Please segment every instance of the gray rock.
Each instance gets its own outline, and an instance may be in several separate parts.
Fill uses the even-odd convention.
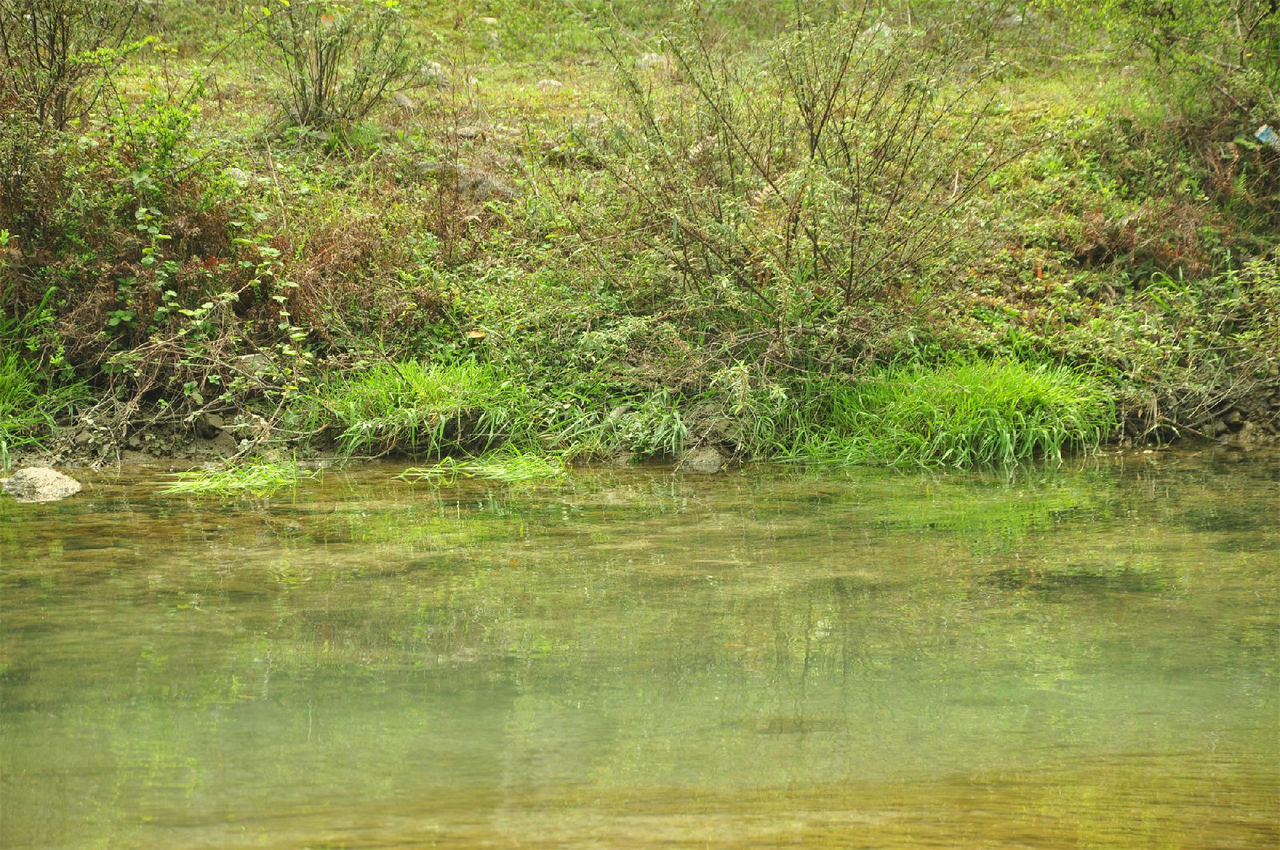
[[[33,503],[55,501],[69,497],[81,491],[82,485],[77,481],[53,469],[46,467],[27,467],[16,471],[12,477],[7,479],[0,479],[0,486],[20,502]]]
[[[1231,434],[1227,439],[1228,445],[1245,450],[1256,448],[1260,442],[1261,432],[1253,422],[1246,420],[1235,433]]]
[[[877,22],[866,29],[860,34],[859,38],[865,40],[883,41],[892,40],[894,36],[894,31],[890,26],[882,22]]]
[[[726,464],[726,459],[715,447],[703,446],[695,449],[685,454],[681,460],[678,468],[682,471],[695,474],[714,474],[720,472]]]
[[[421,71],[421,76],[426,84],[440,88],[445,88],[449,87],[450,83],[446,69],[440,63],[432,61],[426,64]]]
[[[204,413],[196,418],[193,423],[195,432],[200,439],[210,440],[217,436],[223,428],[225,423],[223,419],[220,415],[213,413]]]
[[[519,196],[519,191],[484,171],[453,163],[428,162],[419,166],[418,171],[421,177],[434,180],[454,190],[467,199],[481,203],[491,200],[509,201]]]
[[[636,61],[636,67],[640,69],[661,68],[665,68],[670,66],[670,60],[660,54],[652,52],[647,52],[640,55]]]

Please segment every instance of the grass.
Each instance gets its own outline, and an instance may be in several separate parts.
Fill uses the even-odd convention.
[[[337,431],[337,440],[345,454],[385,455],[391,453],[440,456],[451,450],[484,450],[525,435],[521,419],[527,405],[525,394],[515,382],[491,367],[472,363],[442,365],[411,361],[381,363],[356,376],[331,378],[313,397],[313,418]]]
[[[271,497],[283,488],[295,489],[300,480],[314,478],[317,473],[300,470],[296,462],[282,463],[259,460],[236,466],[225,466],[192,470],[173,474],[171,484],[161,490],[161,494],[220,498],[239,497],[262,499]]]
[[[83,395],[83,387],[76,385],[52,391],[45,391],[39,372],[16,351],[0,352],[0,468],[8,468],[10,452],[16,449],[39,447],[55,425],[58,416],[74,406]]]
[[[1060,459],[1065,451],[1096,449],[1107,437],[1115,416],[1111,394],[1098,382],[1067,368],[1006,360],[996,361],[966,360],[933,369],[917,366],[887,371],[859,383],[835,383],[823,387],[827,395],[819,420],[823,425],[801,442],[797,455],[808,460],[831,462],[964,467],[1012,464],[1036,458]]]

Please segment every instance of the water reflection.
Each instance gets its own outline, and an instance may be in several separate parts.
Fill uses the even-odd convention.
[[[0,504],[0,843],[17,847],[254,847],[1055,846],[1268,847],[1278,845],[1277,596],[1279,479],[1273,459],[1230,465],[1210,456],[1159,455],[1000,475],[817,474],[767,468],[711,479],[674,478],[664,470],[585,472],[551,488],[410,488],[381,468],[336,475],[271,504],[209,504],[155,496],[136,474],[95,479],[82,499],[50,505]]]

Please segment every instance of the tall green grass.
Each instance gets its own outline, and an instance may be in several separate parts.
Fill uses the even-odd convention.
[[[968,360],[933,369],[917,366],[887,371],[858,383],[830,382],[809,387],[809,419],[819,425],[805,429],[792,454],[800,459],[829,462],[966,467],[1011,464],[1038,458],[1060,459],[1064,452],[1095,449],[1107,436],[1116,418],[1111,394],[1099,382],[1066,368],[1009,361]]]
[[[9,452],[19,448],[38,447],[54,426],[58,416],[72,407],[83,394],[83,388],[79,385],[51,390],[45,388],[34,367],[17,351],[0,352],[0,467],[8,467]]]
[[[339,445],[346,454],[384,455],[391,453],[440,456],[451,451],[483,451],[511,440],[526,442],[532,440],[527,394],[519,384],[490,366],[468,363],[442,365],[409,361],[379,364],[357,375],[331,377],[313,397],[313,422],[336,431]]]

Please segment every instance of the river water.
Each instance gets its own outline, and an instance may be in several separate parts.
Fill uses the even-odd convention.
[[[397,482],[392,465],[333,472],[263,503],[160,496],[155,472],[139,468],[89,476],[84,494],[46,506],[0,501],[0,846],[11,848],[921,848],[1278,848],[1280,833],[1280,456],[1204,452],[1127,455],[1008,473],[817,472],[767,466],[715,477],[683,477],[662,469],[576,471],[565,483],[519,487],[471,482],[443,488]]]

